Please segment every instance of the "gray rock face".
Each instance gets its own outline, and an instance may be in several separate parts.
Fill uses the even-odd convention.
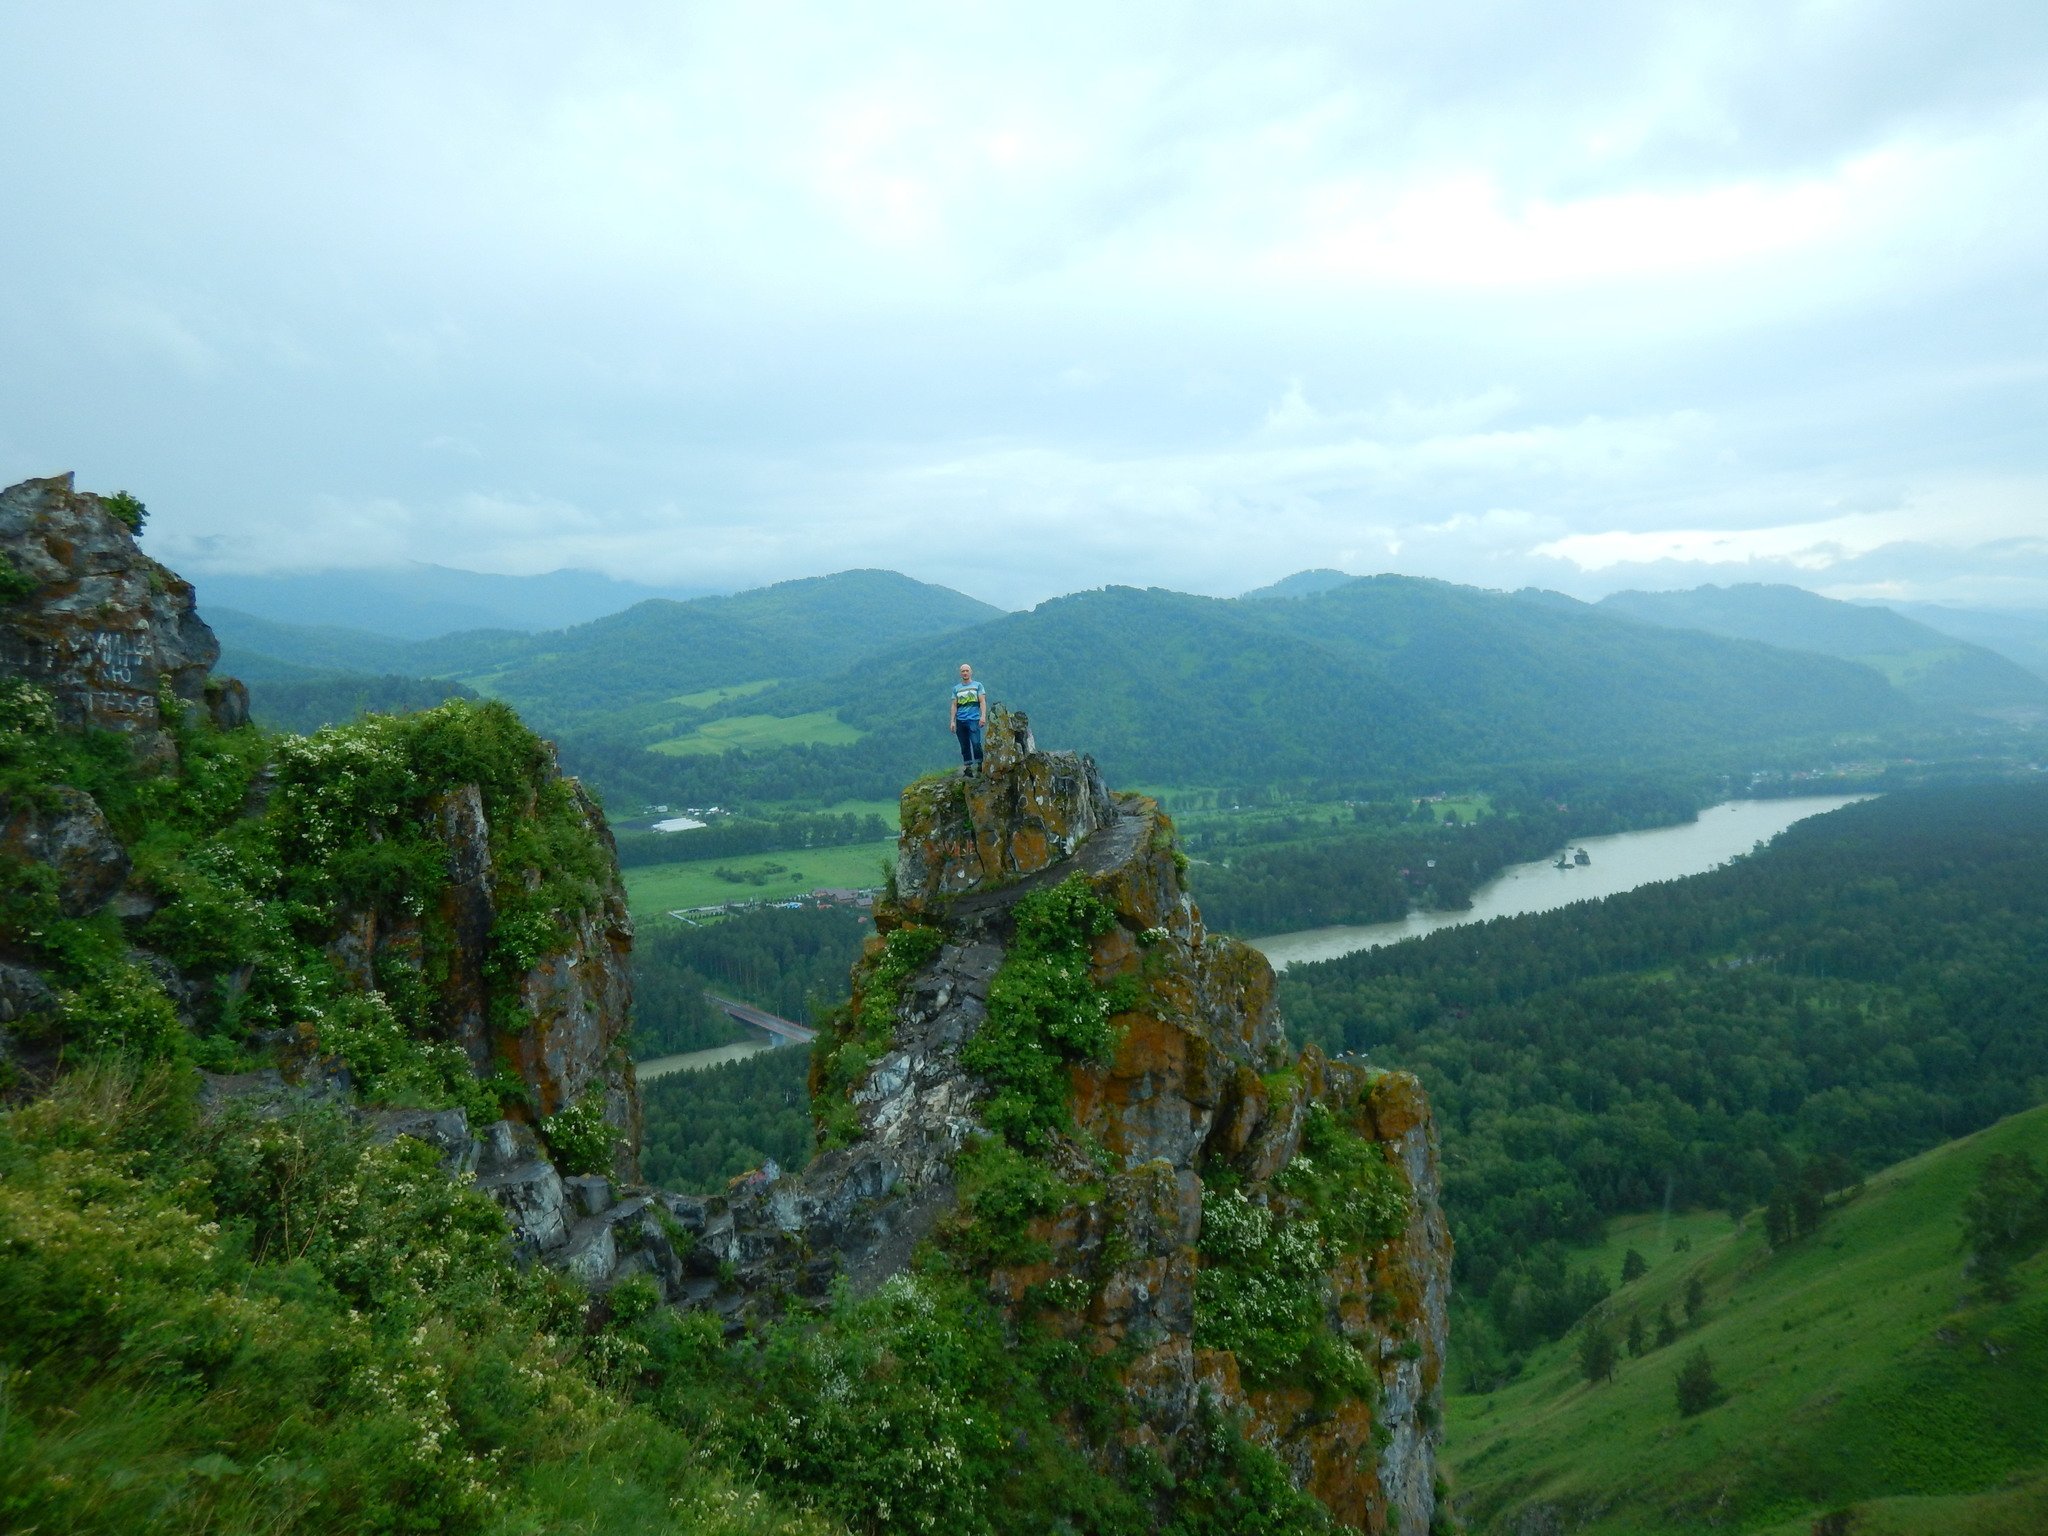
[[[1019,898],[1079,873],[1117,918],[1092,949],[1096,982],[1140,982],[1138,1010],[1117,1017],[1114,1059],[1071,1069],[1076,1137],[1046,1153],[1055,1167],[1103,1192],[1034,1228],[1051,1257],[989,1275],[991,1298],[1021,1310],[1055,1281],[1090,1297],[1063,1325],[1094,1354],[1113,1353],[1144,1444],[1170,1446],[1198,1427],[1203,1402],[1219,1403],[1347,1528],[1426,1530],[1432,1517],[1451,1246],[1442,1213],[1429,1104],[1414,1079],[1287,1051],[1269,965],[1247,946],[1207,933],[1181,882],[1169,821],[1143,797],[1109,797],[1088,759],[1035,752],[1020,734],[976,787],[928,780],[906,792],[898,901],[876,910],[883,932],[912,921],[942,928],[944,944],[894,995],[892,1039],[848,1093],[859,1134],[790,1178],[762,1169],[705,1205],[675,1304],[717,1307],[730,1321],[825,1297],[837,1276],[864,1292],[909,1266],[914,1248],[958,1207],[953,1163],[980,1124],[987,1086],[965,1068],[960,1053],[987,1019],[991,983],[1006,954]],[[1248,1385],[1231,1353],[1194,1344],[1204,1169],[1223,1165],[1251,1200],[1285,1215],[1297,1201],[1276,1178],[1298,1154],[1311,1112],[1319,1109],[1382,1149],[1405,1172],[1411,1204],[1406,1233],[1372,1252],[1339,1255],[1322,1288],[1329,1328],[1376,1369],[1378,1396],[1321,1403],[1305,1389]],[[855,968],[856,1009],[873,972]]]
[[[467,784],[441,798],[434,824],[447,854],[448,879],[441,892],[439,915],[452,939],[434,983],[436,1017],[480,1076],[507,1062],[527,1084],[537,1115],[549,1116],[596,1088],[603,1098],[606,1120],[621,1133],[615,1177],[629,1181],[637,1177],[640,1099],[625,1041],[632,1017],[631,924],[622,884],[612,875],[595,911],[579,915],[561,949],[541,959],[519,982],[520,1028],[509,1029],[492,1017],[486,961],[498,912],[488,819],[478,787]],[[330,958],[361,987],[374,987],[380,962],[417,963],[424,951],[424,926],[418,917],[401,911],[364,910],[347,914],[325,947]],[[567,780],[591,833],[608,847],[614,846],[602,813],[574,779]]]
[[[29,480],[0,491],[0,547],[19,571],[40,583],[34,593],[0,610],[0,670],[38,682],[54,694],[60,719],[69,724],[137,735],[145,751],[167,749],[159,689],[194,707],[210,708],[206,683],[220,650],[211,629],[197,616],[192,585],[141,553],[128,529],[93,494],[76,492],[70,473],[47,479]]]
[[[63,915],[77,918],[98,910],[119,892],[130,870],[130,860],[91,795],[60,785],[49,792],[52,804],[20,804],[0,809],[0,852],[54,869],[58,878],[58,902]]]
[[[56,998],[39,973],[29,967],[0,961],[0,1026],[34,1019],[46,1014],[56,1006]]]

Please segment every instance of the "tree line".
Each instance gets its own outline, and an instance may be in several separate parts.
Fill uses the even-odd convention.
[[[864,913],[848,909],[768,910],[740,913],[700,926],[664,923],[637,936],[633,957],[636,997],[633,1053],[639,1059],[711,1047],[756,1037],[703,1000],[707,988],[736,998],[801,1023],[846,996],[848,973],[872,927]]]
[[[1660,1205],[1766,1207],[1766,1222],[1797,1235],[1830,1185],[1971,1131],[2048,1096],[2048,806],[2048,785],[1990,784],[1899,793],[1795,825],[1767,851],[1705,876],[1647,887],[1600,903],[1465,927],[1285,973],[1281,1003],[1296,1037],[1418,1072],[1430,1089],[1443,1139],[1447,1204],[1458,1240],[1459,1287],[1502,1350],[1516,1351],[1566,1331],[1605,1292],[1605,1280],[1571,1264],[1570,1246],[1595,1239],[1606,1216]]]

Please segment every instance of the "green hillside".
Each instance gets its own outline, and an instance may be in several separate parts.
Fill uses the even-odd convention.
[[[1289,969],[1280,982],[1282,1008],[1295,1037],[1419,1072],[1432,1095],[1445,1152],[1445,1202],[1458,1243],[1457,1380],[1482,1383],[1513,1378],[1522,1357],[1568,1330],[1612,1285],[1574,1254],[1613,1218],[1667,1206],[1751,1209],[1809,1173],[1832,1187],[2044,1101],[2048,1086],[2048,784],[2024,783],[1898,793],[1796,824],[1762,853],[1696,878],[1650,885],[1607,900],[1439,932],[1417,941]]]
[[[1860,669],[1747,641],[1639,629],[1579,604],[1546,601],[1543,594],[1505,594],[1415,578],[1379,575],[1290,601],[1249,607],[1265,625],[1395,678],[1483,733],[1484,749],[1494,760],[1663,755],[1877,728],[1900,721],[1899,695]]]
[[[1734,1229],[1724,1219],[1666,1225],[1653,1216],[1616,1224],[1604,1256],[1614,1270],[1623,1244],[1650,1258],[1650,1272],[1615,1293],[1604,1310],[1618,1331],[1663,1309],[1682,1319],[1688,1283],[1697,1276],[1705,1295],[1698,1323],[1673,1343],[1621,1361],[1611,1381],[1588,1385],[1571,1340],[1542,1350],[1519,1381],[1490,1394],[1454,1396],[1449,1405],[1447,1448],[1460,1508],[1473,1532],[1565,1529],[1590,1533],[1719,1531],[1806,1535],[1818,1517],[1848,1511],[1845,1533],[2029,1534],[2048,1527],[2048,1254],[2021,1263],[2012,1301],[1984,1301],[1964,1279],[1958,1215],[1988,1158],[2003,1151],[2048,1161],[2048,1107],[2041,1107],[1882,1172],[1827,1217],[1815,1233],[1773,1254],[1756,1216]],[[1725,1399],[1691,1418],[1679,1414],[1674,1381],[1686,1357],[1703,1347]],[[1671,1251],[1679,1234],[1692,1239],[1688,1252]]]
[[[222,670],[252,684],[269,677],[296,675],[302,672],[405,673],[417,669],[419,653],[416,643],[341,627],[291,624],[208,603],[202,606],[201,615],[214,630],[223,648]]]
[[[1979,645],[2017,663],[2035,676],[2048,681],[2048,611],[2014,611],[1990,609],[1961,609],[1939,604],[1898,602],[1886,605],[1942,634]]]
[[[793,581],[739,594],[679,601],[655,598],[583,625],[535,634],[502,630],[469,631],[421,641],[399,641],[345,629],[294,626],[225,609],[212,617],[223,642],[222,670],[251,680],[258,700],[272,681],[304,680],[299,671],[397,674],[456,680],[486,695],[504,698],[553,730],[601,724],[627,729],[650,742],[690,738],[727,691],[752,690],[777,679],[823,675],[914,637],[944,634],[991,618],[1001,611],[956,592],[884,571],[864,570]],[[852,732],[830,729],[796,739],[850,740]]]
[[[1873,669],[1919,703],[1942,708],[1985,709],[2048,705],[2048,684],[2016,663],[1981,646],[1957,639],[1891,609],[1836,602],[1795,586],[1744,584],[1727,587],[1707,585],[1687,592],[1619,592],[1600,601],[1599,609],[1665,627],[1690,629],[1846,659]]]
[[[1000,700],[1027,709],[1042,740],[1086,743],[1113,779],[1185,785],[1316,781],[1353,785],[1535,761],[1732,762],[1759,746],[1897,729],[1914,717],[1905,698],[1865,667],[1682,631],[1651,631],[1571,603],[1564,607],[1438,582],[1379,576],[1286,600],[1221,600],[1119,586],[1062,597],[936,642],[914,642],[829,679],[792,683],[747,702],[747,712],[792,716],[830,707],[864,732],[863,754],[883,753],[896,774],[944,759],[943,685],[964,655]]]

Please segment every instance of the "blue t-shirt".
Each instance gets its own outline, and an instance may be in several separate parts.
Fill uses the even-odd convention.
[[[953,693],[956,722],[974,724],[981,722],[983,705],[987,692],[979,681],[956,684]]]

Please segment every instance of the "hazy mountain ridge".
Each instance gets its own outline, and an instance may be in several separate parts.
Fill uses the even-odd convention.
[[[1990,609],[1960,609],[1932,603],[1892,602],[1889,607],[1947,636],[1980,645],[2007,658],[2048,681],[2048,612],[2025,612]]]
[[[200,584],[214,602],[255,616],[289,624],[348,629],[405,640],[427,639],[474,629],[551,630],[588,622],[650,599],[685,601],[713,594],[719,589],[708,586],[643,585],[584,570],[561,570],[529,576],[500,575],[415,562],[391,567],[250,575],[226,573],[205,576]]]
[[[257,681],[308,681],[297,669],[451,679],[511,701],[554,729],[705,690],[836,670],[868,652],[914,635],[946,633],[981,621],[1001,611],[953,591],[882,571],[853,571],[783,583],[736,595],[676,601],[656,598],[574,627],[531,634],[504,629],[476,630],[410,642],[343,628],[291,625],[230,609],[208,610],[222,638],[226,666]]]
[[[2016,666],[1898,617],[1787,589],[1761,605],[1772,622],[1673,625],[1640,616],[1684,607],[1685,593],[1590,605],[1554,592],[1502,593],[1419,578],[1307,572],[1240,600],[1117,586],[1073,594],[1013,614],[891,572],[862,570],[684,603],[654,601],[569,629],[534,635],[487,630],[410,643],[223,614],[228,662],[265,686],[310,681],[276,665],[446,678],[517,704],[615,787],[652,800],[769,793],[745,765],[777,764],[774,794],[829,794],[835,777],[875,795],[945,758],[944,693],[959,660],[970,660],[996,696],[1028,709],[1060,738],[1089,740],[1114,774],[1142,783],[1403,782],[1520,764],[1716,762],[1731,770],[1754,749],[1861,752],[1883,734],[1936,727],[1955,707],[2023,708],[2048,690]],[[648,746],[692,757],[687,765],[646,759]],[[1728,600],[1709,588],[1693,604],[1717,612]]]
[[[787,714],[836,706],[879,750],[909,752],[943,725],[943,688],[957,650],[998,697],[1026,708],[1060,738],[1089,740],[1122,777],[1153,783],[1422,774],[1516,761],[1577,759],[1603,753],[1640,757],[1796,737],[1879,730],[1910,718],[1913,706],[1867,667],[1748,642],[1644,628],[1585,608],[1565,612],[1503,594],[1412,578],[1376,576],[1286,601],[1218,599],[1119,586],[1055,599],[948,639],[948,650],[914,641],[844,674],[763,693],[746,707]]]
[[[1978,710],[2048,705],[2048,684],[2012,660],[1890,609],[1837,602],[1789,585],[1744,584],[1726,587],[1708,585],[1688,591],[1615,593],[1599,601],[1596,608],[1665,627],[1690,629],[1851,660],[1881,673],[1911,699],[1933,708]]]

